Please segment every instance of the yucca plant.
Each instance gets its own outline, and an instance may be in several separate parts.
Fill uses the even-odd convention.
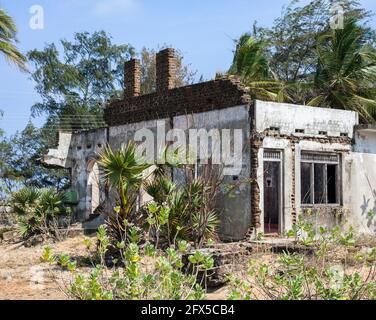
[[[215,238],[217,229],[219,222],[215,208],[218,184],[213,182],[214,175],[205,174],[212,170],[203,170],[203,176],[195,179],[189,174],[192,170],[192,166],[186,166],[182,168],[186,173],[186,186],[178,188],[171,180],[171,176],[168,170],[163,165],[159,165],[160,168],[154,171],[158,173],[153,175],[151,180],[145,183],[144,189],[149,195],[153,197],[153,202],[146,205],[146,209],[149,215],[148,221],[152,228],[158,245],[160,240],[164,243],[170,245],[175,245],[177,240],[185,240],[193,242],[196,247],[201,247],[206,240]]]
[[[117,150],[114,150],[108,145],[100,155],[99,165],[103,171],[103,177],[107,185],[115,191],[117,196],[116,201],[116,206],[113,212],[108,213],[107,222],[108,232],[116,246],[117,242],[127,241],[130,229],[136,227],[129,224],[136,222],[137,218],[136,213],[136,206],[141,186],[145,178],[144,175],[145,170],[149,168],[150,164],[145,163],[141,157],[137,156],[135,143],[131,142]]]

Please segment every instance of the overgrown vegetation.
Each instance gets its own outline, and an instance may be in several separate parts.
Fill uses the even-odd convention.
[[[58,193],[53,189],[22,188],[13,194],[10,202],[13,210],[17,216],[17,220],[22,237],[25,239],[38,235],[43,235],[58,238],[56,239],[61,240],[59,230],[61,224],[69,224],[71,220],[71,209],[64,204],[64,196]]]
[[[312,249],[313,253],[301,252],[293,252],[293,247],[278,255],[278,258],[271,263],[266,263],[257,259],[250,260],[248,274],[245,280],[232,277],[232,291],[229,299],[292,300],[353,300],[376,299],[376,248],[366,248],[362,250],[357,244],[352,229],[342,231],[338,226],[331,229],[321,227],[317,235],[312,224],[301,219],[287,235],[297,240],[297,244],[303,245],[308,249]]]
[[[140,226],[144,227],[145,236],[155,242],[157,246],[175,245],[177,240],[185,240],[193,242],[196,247],[201,247],[205,241],[215,238],[218,221],[215,207],[221,178],[213,168],[204,170],[203,175],[195,179],[193,173],[194,168],[190,166],[183,166],[178,163],[167,162],[166,152],[163,152],[164,164],[156,164],[152,166],[144,163],[142,158],[137,156],[135,146],[132,142],[118,150],[114,151],[107,147],[102,154],[99,163],[103,170],[106,181],[117,193],[116,205],[113,212],[109,212],[107,224],[109,233],[115,241],[126,241],[136,237],[142,240]],[[170,171],[174,168],[179,168],[186,173],[186,183],[185,187],[178,187],[172,180]],[[137,199],[143,191],[153,198],[140,208],[137,208]]]
[[[96,264],[90,274],[81,274],[76,268],[78,263],[65,254],[54,256],[50,248],[46,247],[41,260],[51,265],[58,264],[72,273],[72,280],[63,289],[69,297],[81,300],[177,300],[199,300],[204,298],[205,291],[202,285],[197,281],[199,272],[205,272],[212,267],[213,263],[211,258],[198,253],[189,257],[189,261],[193,265],[192,272],[185,272],[181,256],[186,253],[188,248],[187,242],[179,242],[176,247],[171,247],[162,252],[157,251],[154,246],[150,244],[145,245],[142,249],[132,241],[126,245],[118,242],[117,246],[120,251],[120,264],[124,267],[118,268],[109,268],[106,263],[106,253],[112,240],[106,235],[106,230],[103,226],[98,229],[97,238],[98,245],[96,253],[100,262]],[[86,244],[89,249],[92,244],[87,239]],[[117,265],[118,261],[112,264]]]
[[[293,0],[288,7],[284,9],[281,17],[275,20],[272,28],[260,28],[255,24],[252,32],[242,35],[236,43],[233,63],[228,73],[241,76],[244,82],[250,89],[251,95],[256,98],[280,102],[285,102],[358,111],[363,122],[374,123],[376,118],[376,98],[375,89],[376,65],[375,32],[368,26],[367,20],[372,14],[363,9],[357,1],[351,0],[341,1],[345,14],[344,24],[343,28],[331,29],[330,25],[332,1],[323,0],[313,1],[304,6],[299,7],[299,1]]]

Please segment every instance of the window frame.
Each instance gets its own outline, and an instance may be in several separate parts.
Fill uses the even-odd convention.
[[[300,207],[336,207],[341,206],[342,202],[342,196],[341,192],[342,188],[341,167],[341,155],[338,153],[329,152],[311,151],[301,151],[300,158]],[[324,183],[323,190],[323,194],[325,201],[324,203],[315,203],[315,164],[324,164],[324,175],[323,179]],[[302,194],[302,163],[310,164],[310,203],[303,203]],[[336,203],[328,203],[328,165],[335,165],[335,185]]]

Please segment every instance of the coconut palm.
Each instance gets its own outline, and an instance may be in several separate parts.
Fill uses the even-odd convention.
[[[26,71],[26,57],[19,52],[15,44],[17,41],[16,36],[17,28],[11,17],[2,9],[0,9],[0,53],[2,53],[8,61],[17,65],[22,71]]]
[[[316,106],[322,106],[341,109],[357,111],[362,121],[375,124],[376,114],[376,50],[370,45],[366,43],[366,35],[364,29],[360,28],[353,19],[345,20],[344,28],[331,31],[319,38],[317,46],[318,64],[314,82],[314,86],[318,92],[317,96],[309,102],[309,105]]]
[[[277,76],[273,73],[269,67],[269,62],[267,52],[267,43],[259,40],[256,40],[248,33],[241,36],[237,42],[232,65],[229,70],[229,75],[236,75],[241,77],[242,81],[248,88],[252,97],[258,99],[264,99],[279,102],[292,102],[291,94],[296,87],[296,83],[289,83],[279,80]]]

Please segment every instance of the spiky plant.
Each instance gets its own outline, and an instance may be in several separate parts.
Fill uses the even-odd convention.
[[[116,202],[116,206],[113,212],[109,212],[107,219],[108,232],[114,243],[126,241],[129,234],[130,224],[135,223],[137,219],[136,208],[137,201],[141,187],[145,178],[144,174],[145,170],[149,168],[150,164],[145,163],[142,158],[137,155],[136,151],[136,147],[133,142],[129,142],[126,146],[122,146],[119,150],[114,150],[108,145],[101,154],[98,163],[102,170],[107,185],[114,189],[117,195]]]
[[[64,195],[59,194],[53,189],[46,189],[24,188],[12,194],[11,203],[13,210],[18,216],[18,220],[21,232],[24,238],[28,238],[34,235],[44,233],[51,233],[50,235],[54,235],[56,225],[54,221],[60,216],[71,216],[71,209],[64,204]]]

